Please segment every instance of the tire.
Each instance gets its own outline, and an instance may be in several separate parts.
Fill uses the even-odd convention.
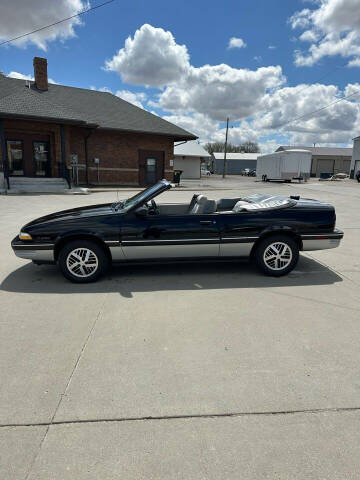
[[[299,246],[290,236],[278,234],[280,235],[273,235],[260,241],[256,248],[254,255],[254,259],[258,268],[267,275],[278,277],[285,275],[291,272],[297,264],[299,257]]]
[[[65,278],[75,283],[88,283],[96,281],[108,269],[110,262],[103,248],[96,243],[89,240],[83,240],[79,239],[70,242],[64,245],[60,252],[58,262],[60,269]]]

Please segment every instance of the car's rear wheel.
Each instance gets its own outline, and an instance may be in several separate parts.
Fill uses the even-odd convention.
[[[109,265],[109,260],[103,248],[96,243],[89,240],[75,240],[66,244],[60,251],[58,263],[63,274],[66,278],[75,283],[87,283],[95,281],[106,271]]]
[[[295,240],[288,236],[284,235],[274,235],[264,239],[257,245],[254,256],[255,261],[259,269],[263,272],[268,275],[279,277],[287,274],[293,270],[297,263],[299,258],[299,247]]]

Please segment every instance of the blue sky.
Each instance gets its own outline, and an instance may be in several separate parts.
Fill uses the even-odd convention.
[[[49,77],[62,84],[86,88],[106,89],[198,134],[201,141],[222,140],[224,133],[224,120],[228,114],[232,127],[230,140],[236,143],[247,140],[259,141],[263,151],[272,150],[278,143],[340,145],[350,144],[352,137],[359,134],[359,94],[320,113],[289,124],[292,120],[356,91],[360,70],[360,15],[355,0],[284,1],[249,0],[216,2],[199,0],[176,2],[161,0],[127,2],[116,0],[111,4],[84,15],[80,22],[68,22],[29,37],[24,41],[0,47],[0,71],[15,76],[31,75],[33,56],[45,56],[48,60]],[[0,39],[4,40],[76,13],[86,6],[83,0],[14,0],[0,7]],[[102,2],[91,1],[91,7]]]

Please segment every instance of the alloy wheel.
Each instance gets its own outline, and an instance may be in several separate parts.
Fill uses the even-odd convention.
[[[269,245],[268,245],[264,252],[263,257],[264,262],[266,266],[270,269],[274,271],[279,271],[285,269],[291,263],[293,256],[291,248],[286,243],[282,242],[275,242]]]
[[[99,264],[97,255],[91,250],[87,248],[76,248],[69,253],[66,260],[66,265],[69,272],[73,275],[80,278],[85,278],[90,276],[94,274],[98,268]]]

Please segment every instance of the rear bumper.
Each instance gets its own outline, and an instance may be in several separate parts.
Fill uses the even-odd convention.
[[[303,246],[303,251],[310,251],[317,250],[330,249],[335,248],[339,246],[344,234],[341,230],[335,229],[332,233],[318,234],[305,234],[301,235],[302,242]]]
[[[25,242],[20,240],[18,236],[11,241],[11,246],[16,256],[20,257],[19,258],[31,260],[37,263],[52,263],[55,261],[54,256],[54,244],[45,242],[41,243]]]

